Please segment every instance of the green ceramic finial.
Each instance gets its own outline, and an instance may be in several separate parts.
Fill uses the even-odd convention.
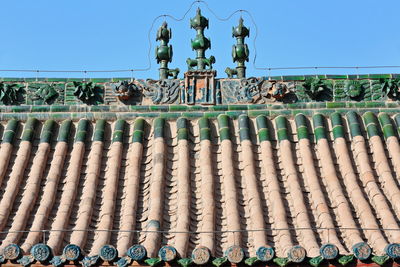
[[[157,32],[156,40],[160,42],[160,46],[156,46],[155,56],[156,54],[157,63],[160,64],[159,72],[159,76],[160,80],[164,79],[168,79],[169,75],[176,79],[179,72],[179,68],[173,69],[169,69],[167,63],[172,62],[172,58],[173,54],[172,45],[167,45],[172,36],[172,31],[166,27],[168,26],[166,22],[164,22]]]
[[[237,62],[237,66],[236,69],[226,68],[225,72],[226,72],[229,78],[232,78],[234,74],[239,78],[246,78],[246,73],[245,61],[249,62],[249,50],[247,44],[244,43],[245,38],[248,37],[250,32],[248,28],[243,25],[243,21],[242,17],[240,17],[238,26],[232,28],[232,37],[235,37],[238,43],[232,47],[232,56],[233,62]]]
[[[204,29],[209,27],[209,23],[208,19],[202,16],[200,8],[198,8],[196,16],[190,20],[190,27],[196,30],[196,35],[195,39],[191,41],[192,50],[196,50],[196,59],[192,59],[188,58],[186,62],[188,66],[189,70],[193,69],[196,65],[198,70],[204,70],[208,66],[212,70],[212,65],[215,61],[214,55],[207,59],[205,56],[205,51],[211,47],[211,41],[204,36]]]

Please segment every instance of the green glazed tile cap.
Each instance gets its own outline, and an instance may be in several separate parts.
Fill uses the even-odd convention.
[[[95,128],[93,136],[93,141],[100,141],[100,142],[104,141],[104,132],[106,121],[103,119],[101,119],[96,121]]]
[[[276,126],[278,130],[281,129],[287,129],[287,121],[285,117],[283,116],[279,116],[275,118],[275,120]]]
[[[264,115],[260,115],[256,117],[256,123],[257,125],[259,142],[268,141],[270,140],[270,136],[269,129],[267,123],[267,119]]]
[[[121,119],[120,119],[118,120],[117,120],[114,127],[114,131],[123,131],[125,128],[126,123],[125,120]]]
[[[122,142],[123,140],[125,125],[125,120],[119,119],[115,124],[112,138],[112,142]]]
[[[346,115],[348,123],[349,129],[350,127],[350,132],[352,137],[358,136],[362,136],[360,125],[360,124],[358,120],[358,115],[357,113],[353,111],[349,111]]]
[[[186,118],[180,117],[182,118],[178,118],[177,123],[177,130],[178,140],[188,140],[188,135],[189,133],[187,127],[188,122]]]
[[[72,121],[70,120],[66,120],[64,121],[63,121],[60,127],[58,136],[57,141],[60,142],[68,142],[71,126],[72,125]]]
[[[283,116],[279,116],[275,118],[275,121],[278,138],[279,141],[286,140],[290,139],[289,138],[289,135],[287,127],[287,121],[285,117]]]
[[[319,114],[315,114],[313,117],[314,135],[317,142],[321,139],[327,139],[325,128],[324,119],[323,115]]]
[[[336,112],[335,112],[331,114],[330,118],[332,127],[339,126],[343,126],[343,121],[340,113]]]
[[[200,130],[200,140],[211,140],[211,130],[209,126],[209,122],[208,119],[209,118],[203,117],[199,119],[198,123]]]
[[[28,118],[27,122],[26,122],[21,140],[23,141],[27,141],[32,142],[32,140],[34,136],[34,131],[38,122],[39,121],[35,118]]]
[[[105,129],[106,121],[105,119],[100,119],[96,121],[95,126],[95,131],[99,130],[103,130]]]
[[[397,128],[400,133],[400,114],[398,114],[394,117],[397,127]]]
[[[161,118],[156,118],[153,123],[154,123],[154,138],[159,138],[159,137],[163,138],[164,136],[164,131],[165,119]]]
[[[367,131],[369,138],[375,136],[379,136],[379,130],[377,126],[377,121],[374,113],[370,112],[365,112],[363,115],[364,124],[367,130]]]
[[[385,139],[386,139],[392,136],[396,136],[395,130],[392,123],[391,119],[387,113],[381,112],[378,116],[379,121],[381,125],[382,130],[384,134]]]
[[[53,120],[47,120],[44,124],[42,130],[40,141],[40,143],[49,143],[51,142],[51,138],[53,133],[53,130],[55,125],[55,121]]]
[[[14,119],[10,119],[12,120],[9,120],[6,127],[6,131],[16,131],[16,130],[18,126],[18,122],[19,124],[18,120]]]
[[[87,130],[89,123],[90,122],[86,119],[81,119],[78,123],[76,135],[75,140],[75,142],[85,142],[86,140]]]
[[[226,140],[230,140],[230,135],[229,122],[229,118],[228,116],[224,114],[221,114],[217,117],[219,130],[220,139],[221,141]]]
[[[297,114],[295,117],[295,121],[297,129],[297,135],[299,139],[308,139],[308,134],[307,121],[306,117],[302,114]]]
[[[18,120],[13,119],[9,121],[8,121],[5,132],[4,133],[2,143],[8,143],[12,144],[13,143],[15,138],[15,134],[17,130],[18,124]]]
[[[332,113],[330,117],[331,124],[334,138],[344,138],[344,130],[342,118],[340,113],[336,112],[334,113]]]
[[[217,117],[219,129],[226,128],[224,127],[229,127],[229,118],[228,116],[224,114],[221,114]]]
[[[200,118],[198,122],[199,126],[200,129],[207,128],[209,128],[209,123],[208,118],[204,117]]]
[[[134,129],[132,139],[132,143],[138,142],[139,143],[143,143],[144,135],[144,123],[145,123],[144,119],[138,118],[140,119],[136,119],[134,123],[133,128]]]
[[[181,117],[177,119],[177,128],[180,129],[184,128],[185,130],[187,127],[187,119],[183,117]]]
[[[134,130],[138,130],[143,131],[144,129],[144,123],[145,123],[144,119],[140,118],[139,118],[135,120],[134,125]]]
[[[239,132],[240,140],[242,141],[246,140],[250,140],[250,133],[249,124],[249,120],[248,116],[243,114],[239,116]]]

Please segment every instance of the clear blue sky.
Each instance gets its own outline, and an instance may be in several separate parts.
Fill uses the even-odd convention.
[[[183,0],[156,1],[120,0],[2,0],[0,4],[1,9],[0,24],[1,33],[0,50],[0,69],[92,70],[146,68],[148,64],[147,54],[149,49],[147,35],[154,18],[162,14],[170,14],[176,17],[182,17],[193,1]],[[245,9],[251,13],[258,27],[256,67],[312,66],[357,66],[380,65],[400,65],[400,21],[399,16],[400,0],[333,0],[329,1],[313,0],[240,0],[206,0],[210,8],[220,17],[226,17],[236,10]],[[186,57],[195,57],[190,45],[190,39],[195,37],[195,31],[189,27],[189,18],[194,16],[196,7],[202,7],[203,15],[210,19],[210,28],[205,33],[212,41],[212,49],[207,51],[206,56],[214,55],[217,61],[215,65],[219,77],[226,77],[224,71],[227,66],[234,67],[231,57],[231,46],[235,41],[231,36],[231,26],[236,25],[240,14],[234,15],[229,21],[223,22],[217,20],[202,3],[194,5],[184,20],[179,22],[166,19],[173,32],[171,43],[174,48],[174,58],[170,66],[181,68],[180,78],[187,69],[185,63]],[[400,73],[400,69],[362,70],[322,70],[262,71],[254,69],[252,63],[254,54],[253,41],[255,34],[255,27],[247,15],[243,14],[245,25],[250,27],[251,35],[249,41],[251,59],[248,65],[248,76],[285,75],[293,74],[374,73]],[[133,73],[136,78],[158,78],[157,64],[154,58],[155,32],[164,19],[158,19],[151,33],[152,47],[150,52],[152,65],[150,71]],[[102,73],[100,74],[88,74],[87,77],[130,77],[130,73]],[[38,77],[83,77],[83,74],[53,73],[43,73]],[[35,77],[35,74],[0,72],[0,77]]]

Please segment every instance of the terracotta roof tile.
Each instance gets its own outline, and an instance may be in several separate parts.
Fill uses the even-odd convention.
[[[226,255],[233,262],[244,257],[255,257],[266,260],[277,257],[300,263],[306,256],[311,258],[353,254],[360,259],[369,258],[369,254],[398,256],[395,244],[400,242],[400,208],[399,203],[400,149],[394,119],[384,112],[379,114],[350,112],[346,114],[335,113],[328,117],[319,114],[309,117],[300,114],[293,117],[278,116],[272,119],[262,116],[253,119],[241,114],[237,120],[221,114],[217,119],[189,119],[167,120],[160,118],[110,121],[100,120],[93,122],[88,120],[55,122],[32,119],[25,121],[10,120],[2,124],[2,142],[0,148],[0,209],[1,251],[16,243],[27,255],[39,243],[46,243],[55,255],[76,252],[78,248],[87,256],[86,261],[96,261],[98,255],[105,257],[143,256],[143,245],[147,252],[147,258],[159,257],[168,261],[171,257],[190,258],[197,264],[207,262],[209,256],[220,257]]]

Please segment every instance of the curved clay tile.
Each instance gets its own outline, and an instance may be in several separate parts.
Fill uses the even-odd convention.
[[[331,243],[335,245],[341,253],[345,253],[346,249],[342,245],[337,234],[333,220],[329,212],[329,208],[322,190],[314,164],[314,159],[311,150],[312,150],[308,131],[306,118],[303,114],[298,114],[295,118],[301,160],[304,171],[304,177],[310,191],[312,207],[317,215],[316,216],[317,226],[323,228],[321,238],[323,243]]]
[[[242,158],[244,169],[244,179],[246,186],[247,195],[249,199],[247,204],[249,208],[250,212],[250,219],[251,225],[248,230],[261,230],[265,228],[261,198],[258,185],[255,168],[255,162],[253,154],[253,147],[252,143],[250,139],[250,132],[249,123],[247,115],[241,115],[239,118],[239,127],[242,153],[243,157]],[[253,236],[255,249],[258,249],[267,245],[266,233],[262,231],[253,232]]]
[[[283,167],[286,178],[286,184],[290,193],[290,199],[292,203],[294,214],[293,213],[295,227],[300,228],[295,230],[300,234],[300,244],[306,249],[308,257],[314,257],[319,255],[319,248],[309,217],[307,208],[305,204],[303,193],[299,181],[299,179],[295,165],[291,144],[288,131],[286,118],[282,116],[278,116],[275,120],[278,134],[279,144],[279,148],[281,152],[282,161],[284,161]]]
[[[29,118],[26,123],[24,129],[22,138],[12,170],[0,203],[0,231],[4,228],[13,205],[15,199],[19,191],[20,187],[24,174],[26,168],[31,154],[32,145],[32,141],[34,137],[34,132],[38,121],[34,118]]]
[[[395,133],[395,130],[393,126],[390,118],[388,114],[383,112],[378,115],[381,126],[386,142],[386,146],[389,152],[391,161],[394,167],[397,174],[397,180],[400,180],[400,146],[399,141]]]
[[[84,185],[80,199],[79,207],[75,224],[70,239],[70,243],[81,247],[85,246],[87,235],[88,234],[85,230],[89,227],[91,220],[93,208],[96,197],[97,186],[99,177],[103,154],[104,133],[106,121],[104,120],[98,120],[96,122],[93,139],[87,163],[87,172]]]
[[[58,140],[51,162],[49,171],[46,178],[46,182],[37,212],[36,213],[31,227],[27,237],[21,247],[25,251],[29,251],[33,245],[39,242],[43,235],[39,231],[45,228],[45,225],[48,219],[48,217],[52,209],[57,191],[57,188],[63,167],[68,148],[68,141],[70,129],[72,123],[70,120],[66,120],[61,124],[57,141]]]
[[[135,230],[136,222],[136,216],[140,182],[141,176],[141,165],[143,150],[143,145],[144,127],[145,121],[139,117],[134,123],[133,129],[134,128],[131,147],[128,153],[127,180],[126,192],[129,192],[124,200],[121,218],[120,234],[117,244],[117,248],[120,254],[122,254],[126,252],[131,244],[134,234],[128,231]]]
[[[236,189],[236,185],[234,169],[233,164],[233,154],[232,143],[230,139],[229,118],[227,115],[221,114],[218,118],[219,135],[221,143],[222,167],[222,171],[223,189],[225,197],[225,203],[224,203],[226,210],[226,218],[228,231],[227,236],[227,246],[231,246],[235,245],[240,246],[241,242],[241,236],[240,216],[238,208],[238,194]]]
[[[276,252],[279,257],[286,257],[293,246],[293,243],[289,229],[289,225],[287,219],[288,215],[285,207],[275,165],[272,144],[270,140],[270,135],[267,123],[267,118],[261,115],[256,118],[258,131],[258,135],[261,151],[262,165],[267,183],[267,194],[270,205],[269,209],[271,213],[272,221],[272,228],[280,230],[273,231],[274,235],[276,232]]]
[[[53,251],[53,253],[57,254],[62,243],[65,232],[56,230],[64,230],[68,225],[73,203],[74,203],[81,173],[82,162],[85,150],[85,144],[89,120],[81,119],[78,124],[75,140],[71,154],[71,156],[65,179],[65,183],[63,189],[59,206],[54,220],[51,226],[51,230],[47,244]]]
[[[317,143],[316,147],[319,158],[322,162],[321,166],[322,172],[322,177],[325,181],[326,188],[328,195],[333,207],[335,207],[337,211],[336,213],[338,218],[339,224],[343,227],[344,239],[345,243],[352,247],[358,243],[363,242],[360,233],[357,229],[357,225],[353,219],[350,206],[345,196],[338,177],[337,176],[326,133],[324,119],[320,113],[313,116],[314,131],[315,137]]]
[[[100,230],[97,234],[91,249],[90,254],[100,254],[100,248],[105,245],[110,241],[111,232],[109,230],[113,230],[113,223],[115,206],[118,189],[118,183],[121,164],[123,143],[122,145],[125,122],[124,120],[118,120],[115,124],[113,134],[113,140],[108,155],[107,166],[105,176],[105,182],[104,191],[102,195],[102,203],[99,217],[100,221],[97,225],[96,230]]]
[[[370,162],[369,156],[366,147],[364,138],[361,134],[360,126],[358,120],[358,115],[354,112],[349,112],[347,115],[348,122],[352,138],[353,154],[354,159],[360,170],[360,179],[369,198],[375,209],[376,213],[380,215],[382,226],[387,229],[397,229],[394,231],[385,231],[391,242],[398,242],[400,239],[400,229],[387,203],[384,195],[376,182],[375,177]]]
[[[7,170],[12,152],[14,146],[13,145],[15,137],[16,132],[18,127],[18,121],[14,119],[8,122],[7,125],[6,129],[4,133],[3,138],[0,149],[0,186],[2,183]]]
[[[331,121],[334,140],[334,146],[335,152],[346,190],[354,206],[362,228],[367,228],[372,230],[363,230],[364,233],[373,249],[379,253],[383,253],[387,243],[381,232],[378,230],[379,226],[368,202],[365,198],[354,170],[347,146],[346,140],[344,137],[344,128],[342,124],[342,119],[339,113],[332,113],[330,122]]]
[[[369,138],[371,150],[375,159],[376,169],[382,187],[386,197],[389,199],[394,210],[400,219],[400,191],[394,177],[393,177],[391,169],[389,165],[383,144],[378,129],[375,115],[371,112],[366,112],[363,116],[364,121],[367,131]]]
[[[215,231],[215,204],[215,189],[212,162],[212,152],[211,133],[208,118],[201,118],[198,123],[200,130],[200,156],[199,154],[200,162],[201,188],[202,206],[202,216],[200,234],[200,246],[204,246],[210,250],[211,254],[215,254],[215,237],[213,232]]]
[[[177,120],[178,150],[178,162],[177,185],[178,189],[177,194],[177,213],[178,215],[176,225],[175,244],[175,248],[179,256],[183,258],[186,257],[189,240],[189,234],[188,234],[190,223],[190,202],[191,198],[190,193],[191,193],[190,186],[190,162],[189,151],[188,136],[189,132],[187,124],[188,123],[186,118],[180,118]]]
[[[11,243],[16,243],[21,235],[22,234],[17,232],[23,230],[28,220],[28,218],[36,200],[38,198],[43,172],[47,164],[47,160],[50,149],[51,137],[52,133],[55,123],[52,119],[45,122],[42,130],[40,143],[37,151],[33,160],[32,167],[28,176],[28,177],[22,198],[15,216],[13,217],[12,222],[11,228],[8,230],[10,231],[3,242],[1,248],[3,248]]]
[[[147,251],[149,257],[155,257],[158,251],[160,239],[160,233],[156,231],[161,231],[161,223],[163,219],[163,209],[164,205],[163,201],[164,193],[164,178],[166,167],[166,150],[164,138],[164,126],[165,122],[163,118],[155,118],[154,123],[153,162],[153,173],[150,184],[149,209],[146,228],[145,230],[150,231],[146,235],[145,240],[143,244]]]

